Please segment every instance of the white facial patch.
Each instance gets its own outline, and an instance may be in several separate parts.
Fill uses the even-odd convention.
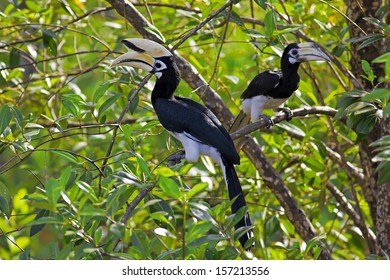
[[[291,64],[295,64],[297,61],[297,59],[292,57],[289,57],[288,59],[290,63]]]

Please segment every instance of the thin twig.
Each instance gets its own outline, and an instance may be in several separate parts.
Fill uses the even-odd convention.
[[[172,53],[174,51],[190,37],[193,35],[210,21],[215,17],[225,10],[227,8],[233,4],[233,2],[234,1],[230,0],[229,1],[219,8],[211,13],[200,23],[184,36],[181,38],[179,42],[174,45],[171,49]]]
[[[121,222],[124,224],[125,224],[130,217],[130,215],[131,213],[140,202],[153,188],[153,186],[149,186],[151,187],[147,187],[141,190],[138,194],[128,205],[126,209],[125,213],[122,218]]]
[[[223,47],[227,32],[230,18],[231,16],[232,6],[234,5],[231,5],[229,9],[229,10],[225,27],[222,37],[221,43],[217,54],[216,61],[214,65],[214,69],[212,74],[209,80],[208,84],[210,84],[216,74],[217,74],[218,70],[218,65],[221,53]]]

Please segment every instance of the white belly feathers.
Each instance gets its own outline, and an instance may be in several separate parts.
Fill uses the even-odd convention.
[[[262,95],[261,95],[243,100],[242,106],[244,113],[251,116],[251,120],[254,121],[258,120],[264,109],[275,109],[282,105],[287,99],[288,98],[283,98],[277,99]]]

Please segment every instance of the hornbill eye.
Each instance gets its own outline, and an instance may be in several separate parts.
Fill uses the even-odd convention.
[[[298,55],[298,50],[294,49],[291,51],[291,54],[294,56]]]
[[[167,68],[167,66],[162,61],[158,60],[156,60],[154,65],[154,69],[156,72],[161,71]]]

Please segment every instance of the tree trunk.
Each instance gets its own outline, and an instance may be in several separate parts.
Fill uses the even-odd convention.
[[[390,118],[378,121],[372,131],[359,145],[360,149],[359,153],[365,177],[365,183],[362,187],[364,196],[369,206],[373,223],[375,226],[377,235],[376,252],[371,252],[381,256],[390,256],[390,183],[379,185],[377,183],[378,176],[375,171],[377,164],[372,161],[374,154],[369,144],[390,132]],[[386,41],[384,39],[359,50],[359,44],[351,44],[351,56],[350,63],[352,72],[360,81],[366,91],[372,90],[379,82],[379,78],[385,76],[384,68],[383,64],[375,63],[371,64],[371,61],[382,54],[386,52]],[[347,7],[347,16],[352,22],[348,21],[351,38],[357,38],[368,34],[379,33],[383,32],[379,28],[363,18],[367,17],[373,17],[377,18],[376,13],[380,7],[384,5],[383,0],[367,0],[361,1],[349,0],[345,0]],[[363,73],[361,63],[363,59],[369,62],[373,71],[376,76],[373,84],[369,81],[362,78]],[[384,18],[390,17],[388,11]],[[388,86],[379,84],[379,87]]]

